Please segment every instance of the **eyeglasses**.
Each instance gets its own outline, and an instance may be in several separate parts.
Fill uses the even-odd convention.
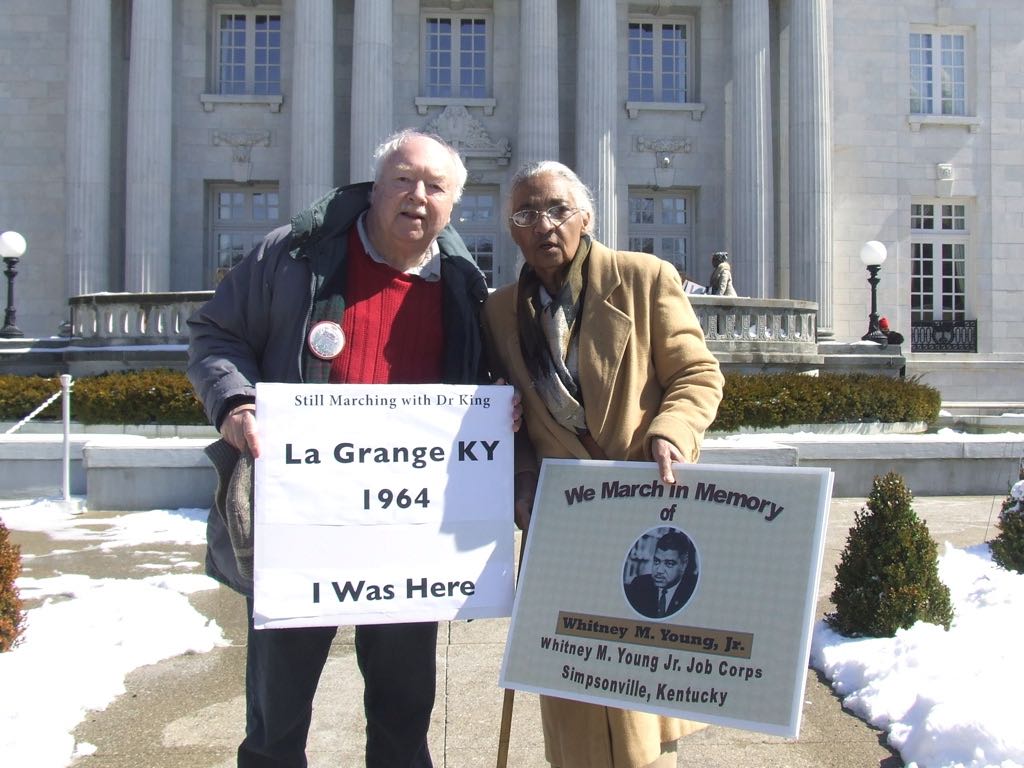
[[[555,226],[560,225],[577,213],[580,210],[561,203],[544,211],[539,211],[530,209],[517,211],[510,216],[510,220],[513,225],[524,228],[535,226],[541,217],[546,217],[551,224]]]

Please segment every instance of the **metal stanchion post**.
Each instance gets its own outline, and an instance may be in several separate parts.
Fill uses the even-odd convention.
[[[70,392],[72,376],[63,373],[60,377],[62,392],[63,443],[62,478],[62,499],[66,505],[70,500]]]

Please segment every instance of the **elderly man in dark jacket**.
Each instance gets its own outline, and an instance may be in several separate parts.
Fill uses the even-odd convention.
[[[487,291],[485,281],[460,237],[447,224],[468,176],[458,154],[439,138],[405,130],[384,141],[375,154],[375,182],[336,189],[269,235],[221,281],[212,299],[190,319],[189,377],[208,415],[222,433],[221,477],[232,474],[234,458],[260,455],[253,404],[257,382],[360,383],[478,383],[484,381],[478,315]],[[246,595],[249,615],[246,686],[247,702],[246,735],[238,750],[239,767],[306,766],[305,749],[314,694],[336,630],[332,627],[253,630],[252,584],[232,544],[233,535],[221,510],[209,516],[207,569],[210,575]],[[354,643],[365,686],[364,705],[367,721],[366,766],[432,766],[426,739],[434,699],[436,622],[358,626]]]

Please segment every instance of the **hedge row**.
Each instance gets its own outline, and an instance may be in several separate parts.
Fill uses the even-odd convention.
[[[751,375],[727,374],[723,400],[712,429],[718,431],[732,431],[744,427],[764,428],[781,427],[796,424],[821,424],[875,422],[936,422],[941,406],[941,395],[937,390],[915,380],[863,374],[824,374],[817,376],[794,374]]]
[[[934,423],[938,417],[941,401],[939,391],[913,380],[862,374],[825,374],[817,377],[798,374],[750,375],[726,374],[725,395],[711,430],[733,431],[743,427],[768,428],[795,424],[920,421]],[[72,393],[72,419],[85,424],[207,424],[204,412],[183,372],[165,369],[105,374],[75,380]],[[0,376],[0,421],[18,421],[61,388],[57,378]],[[61,419],[59,399],[36,418]]]
[[[199,425],[207,423],[204,412],[183,372],[165,369],[112,373],[74,379],[71,397],[71,415],[75,421],[85,424],[162,424]],[[15,376],[0,376],[0,421],[19,421],[61,388],[59,378]],[[35,419],[61,419],[61,402],[59,398],[38,415]]]

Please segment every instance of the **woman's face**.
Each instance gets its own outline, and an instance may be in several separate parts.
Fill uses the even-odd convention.
[[[547,215],[540,215],[532,226],[522,227],[510,224],[511,235],[526,261],[537,273],[545,287],[550,293],[558,290],[580,243],[581,237],[589,221],[589,215],[582,211],[576,211],[560,224],[553,223]],[[565,206],[575,209],[577,205],[568,181],[555,173],[545,173],[527,179],[516,186],[512,192],[512,213],[527,210],[545,212],[554,207]]]

